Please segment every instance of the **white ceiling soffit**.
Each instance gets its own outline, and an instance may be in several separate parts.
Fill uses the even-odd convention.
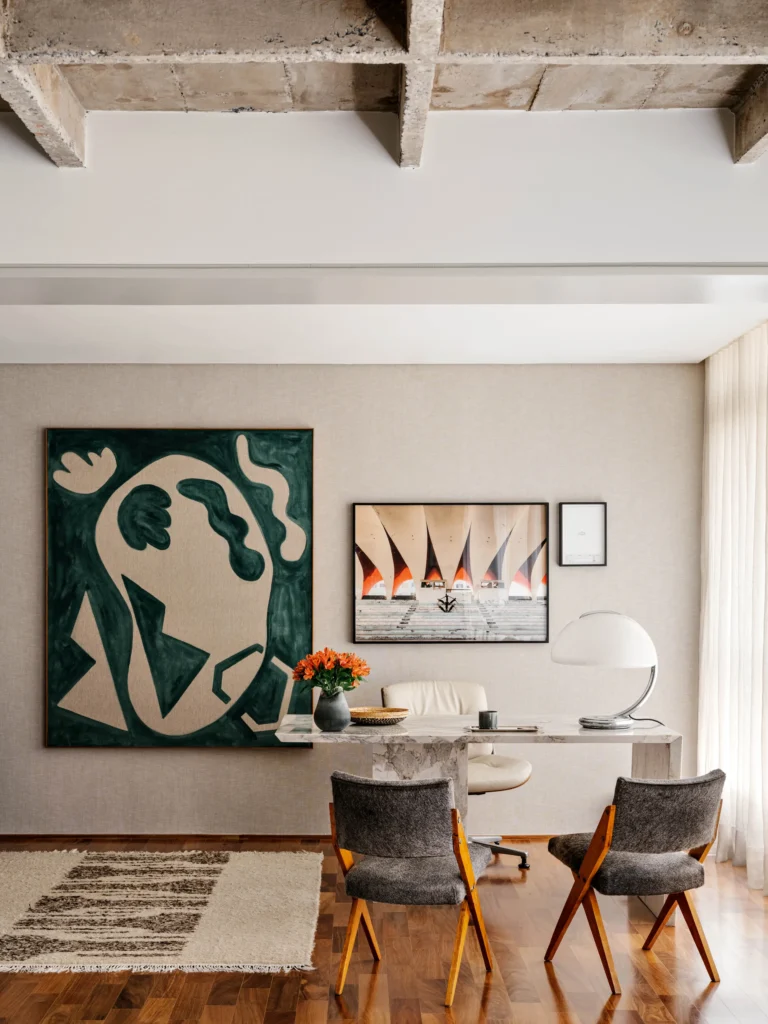
[[[93,305],[7,305],[0,309],[0,363],[25,363],[460,364],[653,363],[698,362],[768,317],[768,301],[757,303],[654,305],[650,304],[366,305]]]
[[[764,265],[615,266],[324,266],[0,267],[0,362],[291,363],[517,363],[698,362],[768,317],[768,267]]]
[[[351,305],[632,304],[743,304],[768,302],[768,265],[745,265],[501,266],[497,265],[377,266],[143,266],[0,266],[0,305],[269,305],[310,304]]]

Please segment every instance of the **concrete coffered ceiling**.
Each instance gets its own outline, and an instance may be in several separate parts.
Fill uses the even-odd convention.
[[[429,111],[501,109],[531,111],[725,107],[735,112],[734,160],[753,160],[768,146],[768,5],[762,0],[508,0],[219,0],[3,0],[0,27],[0,97],[24,122],[56,165],[83,167],[88,110],[215,112],[349,110],[398,112],[400,123],[400,164],[407,167],[419,166]]]

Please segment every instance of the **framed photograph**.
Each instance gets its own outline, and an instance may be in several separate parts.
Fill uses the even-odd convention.
[[[258,747],[279,745],[273,733],[285,712],[311,713],[311,692],[293,683],[292,666],[312,649],[312,430],[300,429],[129,429],[93,428],[47,430],[46,505],[47,670],[46,741],[49,746],[148,747]]]
[[[359,643],[434,643],[469,642],[548,643],[548,503],[436,503],[414,504],[354,504],[354,642]]]
[[[607,566],[607,502],[569,502],[559,504],[559,532],[560,536],[559,565],[564,566]]]

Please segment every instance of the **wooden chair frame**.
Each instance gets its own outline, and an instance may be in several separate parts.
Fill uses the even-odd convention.
[[[493,970],[491,951],[476,887],[476,883],[466,837],[459,812],[452,809],[452,838],[453,848],[460,874],[465,887],[466,895],[459,908],[459,916],[445,1000],[446,1007],[453,1004],[470,918],[473,922],[487,973]],[[381,960],[381,955],[368,908],[365,900],[353,898],[335,989],[335,993],[340,996],[343,991],[359,927],[361,922],[375,961]],[[336,829],[334,807],[332,802],[329,806],[332,843],[344,877],[355,864],[352,852],[339,846]]]
[[[578,872],[573,872],[574,880],[544,957],[546,962],[552,961],[559,946],[579,907],[583,906],[612,994],[619,995],[621,990],[595,892],[591,883],[611,848],[616,809],[615,805],[609,805],[604,811]],[[643,946],[643,950],[651,950],[675,908],[679,906],[712,982],[719,982],[720,978],[690,894],[686,891],[669,894]],[[718,808],[712,839],[708,843],[689,851],[689,855],[703,864],[716,839],[722,805],[722,800]]]

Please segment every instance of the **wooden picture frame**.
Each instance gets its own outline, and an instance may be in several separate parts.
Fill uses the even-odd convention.
[[[45,553],[46,635],[45,743],[53,747],[276,747],[276,726],[284,714],[312,712],[312,694],[292,681],[292,665],[312,650],[313,530],[313,432],[311,428],[49,428],[45,433]]]

